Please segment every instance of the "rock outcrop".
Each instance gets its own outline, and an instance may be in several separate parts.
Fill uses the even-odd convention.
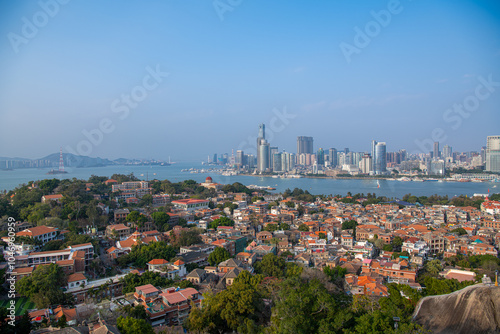
[[[421,299],[416,307],[413,319],[414,321],[433,333],[448,334],[456,334],[495,333],[500,333],[500,287],[488,286],[480,283],[446,295],[432,296],[426,297]]]

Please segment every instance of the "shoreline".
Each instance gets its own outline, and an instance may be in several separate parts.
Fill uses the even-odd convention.
[[[487,180],[479,182],[470,181],[448,180],[441,178],[430,177],[428,178],[423,178],[419,181],[412,180],[406,181],[400,181],[399,178],[392,178],[370,177],[360,177],[354,176],[346,177],[324,176],[320,176],[300,175],[300,178],[290,177],[292,178],[283,178],[279,177],[276,179],[298,179],[302,178],[317,179],[345,180],[384,180],[388,181],[411,182],[440,182],[438,181],[447,182],[472,183],[499,183],[492,180]],[[272,175],[264,175],[245,173],[241,173],[234,176],[245,176],[262,177],[274,179]],[[427,179],[433,179],[430,181]]]

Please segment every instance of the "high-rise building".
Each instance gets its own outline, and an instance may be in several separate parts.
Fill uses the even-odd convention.
[[[439,159],[440,155],[439,148],[439,142],[434,142],[433,149],[433,158],[435,159]]]
[[[265,139],[261,139],[259,144],[258,147],[257,164],[257,168],[259,172],[263,172],[267,171],[270,167],[270,146]]]
[[[359,166],[361,173],[365,174],[369,174],[372,170],[372,158],[369,154],[365,154],[362,158],[360,162],[359,161]]]
[[[358,166],[359,164],[359,163],[364,155],[364,153],[360,152],[351,152],[352,154],[352,159],[351,164]]]
[[[235,164],[241,167],[242,166],[244,165],[244,151],[240,150],[237,150],[235,160]]]
[[[400,163],[401,163],[407,160],[407,151],[404,149],[402,149],[399,151],[400,155]]]
[[[378,142],[375,147],[375,169],[374,171],[377,175],[386,173],[386,165],[387,167],[386,159],[386,143],[384,142]]]
[[[274,166],[274,154],[279,153],[278,148],[279,147],[270,147],[269,151],[270,155],[270,168]]]
[[[444,176],[445,172],[445,162],[442,160],[437,159],[433,159],[433,160],[428,162],[427,170],[427,174],[430,175],[437,175]]]
[[[346,155],[350,152],[349,148],[344,148],[344,152]]]
[[[319,148],[316,155],[316,160],[318,165],[320,165],[324,166],[325,162],[325,156],[323,148]]]
[[[217,154],[216,152],[213,156],[213,158],[212,162],[216,164],[218,163],[218,159]]]
[[[313,137],[300,136],[298,137],[297,138],[297,155],[299,155],[303,153],[313,154]]]
[[[493,172],[500,172],[500,136],[487,136],[486,155],[486,171]]]
[[[372,166],[372,171],[375,172],[376,166],[375,168],[376,158],[376,154],[375,150],[376,150],[377,141],[373,140],[372,140],[371,144],[371,148]]]
[[[452,157],[452,147],[448,145],[444,145],[443,147],[442,154],[442,158],[447,159]]]
[[[330,148],[329,151],[329,160],[332,167],[335,168],[338,164],[337,154],[337,150],[334,148]]]
[[[273,156],[273,171],[275,172],[279,172],[284,171],[282,168],[282,154],[280,153],[274,153]]]
[[[245,164],[251,169],[256,167],[256,159],[254,155],[245,155]]]
[[[348,152],[346,153],[344,149],[345,159],[344,164],[348,165],[352,165],[353,164],[352,153],[353,152]]]
[[[258,138],[265,139],[265,124],[261,123],[263,124],[259,124],[259,133]]]

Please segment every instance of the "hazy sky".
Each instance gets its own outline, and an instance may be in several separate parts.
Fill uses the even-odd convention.
[[[248,152],[254,147],[259,123],[265,123],[272,145],[295,153],[297,136],[314,136],[314,148],[349,147],[351,151],[369,151],[371,139],[387,142],[387,150],[429,151],[428,143],[437,139],[458,151],[477,150],[486,144],[486,135],[500,135],[500,2],[443,0],[361,1],[220,0],[214,1],[84,1],[72,0],[10,1],[0,1],[0,156],[41,157],[59,150],[109,158],[150,158],[180,160],[202,160],[209,154],[228,152],[241,148]]]

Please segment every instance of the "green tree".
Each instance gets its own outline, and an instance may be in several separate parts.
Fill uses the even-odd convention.
[[[131,252],[127,255],[123,256],[118,259],[118,263],[123,266],[132,263],[139,267],[145,267],[148,262],[154,259],[164,259],[168,261],[177,255],[176,249],[172,246],[163,241],[155,242],[148,245],[142,244],[133,247]]]
[[[323,272],[329,277],[331,281],[339,286],[342,286],[342,281],[347,273],[347,269],[338,266],[331,268],[327,266],[323,268]]]
[[[273,301],[275,305],[272,312],[271,321],[271,331],[277,333],[329,333],[342,332],[343,329],[352,326],[353,322],[353,318],[352,314],[346,306],[348,305],[348,299],[342,294],[331,293],[320,280],[316,277],[309,279],[297,277],[293,277],[287,279],[280,284],[280,289]]]
[[[450,231],[452,233],[457,233],[459,235],[466,235],[468,234],[466,230],[463,228],[457,228]]]
[[[307,232],[309,231],[309,227],[305,224],[301,224],[300,226],[299,224],[298,230],[301,231]]]
[[[209,224],[209,228],[214,229],[215,229],[219,226],[234,226],[234,221],[226,217],[222,217],[214,220]]]
[[[344,230],[351,229],[355,229],[358,224],[355,220],[353,220],[343,221],[341,229]]]
[[[65,315],[63,314],[58,320],[56,326],[60,328],[68,327],[67,326],[67,320]]]
[[[285,276],[286,265],[285,258],[277,256],[272,253],[270,253],[263,256],[262,260],[255,263],[254,267],[257,273],[263,274],[265,276],[270,276],[278,278]]]
[[[439,272],[443,270],[442,269],[441,261],[437,259],[429,261],[425,264],[425,268],[426,272],[427,272],[434,276],[438,276]]]
[[[177,248],[185,246],[190,246],[194,244],[200,244],[202,240],[200,235],[201,231],[197,228],[190,228],[189,230],[185,231],[181,231],[179,238],[177,238],[173,244],[173,246]]]
[[[153,221],[156,225],[157,227],[163,231],[166,231],[165,225],[169,223],[170,217],[166,212],[153,212],[151,215]]]
[[[214,251],[209,254],[208,261],[210,265],[211,266],[215,266],[231,257],[230,253],[224,248],[222,247],[216,247]]]
[[[124,318],[120,316],[117,320],[117,327],[121,334],[153,334],[155,333],[151,325],[146,320],[142,319],[137,319],[132,317],[128,317]]]
[[[218,333],[238,332],[239,333],[249,333],[248,330],[258,330],[256,323],[262,320],[265,316],[265,306],[262,297],[260,286],[262,279],[262,275],[257,275],[253,276],[245,270],[238,275],[233,284],[226,289],[214,295],[210,293],[205,294],[204,305],[203,309],[193,308],[185,324],[188,329],[193,332]]]
[[[145,194],[141,199],[139,202],[139,205],[142,206],[151,206],[153,202],[153,196],[150,194]]]
[[[290,230],[290,225],[287,223],[280,223],[280,229],[283,230]]]
[[[66,285],[66,276],[62,268],[55,264],[48,264],[50,265],[39,266],[33,271],[32,275],[21,278],[16,284],[16,289],[18,293],[32,299],[38,308],[44,308],[54,304],[71,304],[73,300],[71,295],[67,295],[59,288]]]
[[[137,211],[132,211],[127,215],[126,220],[128,222],[142,223],[147,222],[147,218],[143,215]]]
[[[17,333],[26,334],[30,333],[32,328],[31,319],[28,310],[26,310],[23,315],[21,319],[16,324],[15,328]]]
[[[123,311],[127,314],[128,317],[132,317],[138,319],[142,319],[149,320],[149,316],[146,311],[143,305],[131,306],[133,305],[126,305],[123,307]]]
[[[121,280],[123,284],[123,293],[129,293],[135,291],[135,287],[148,284],[152,284],[154,286],[162,288],[167,287],[174,283],[173,281],[161,275],[161,273],[157,272],[146,271],[141,275],[136,274],[132,273],[128,274],[124,277]]]

